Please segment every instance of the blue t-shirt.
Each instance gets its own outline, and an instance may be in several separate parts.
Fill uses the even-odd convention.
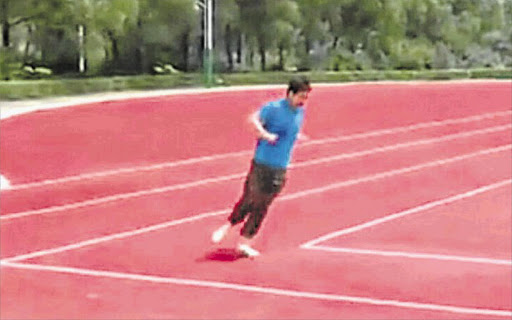
[[[267,165],[271,167],[283,169],[287,167],[290,161],[292,149],[303,123],[304,113],[303,107],[292,108],[287,99],[281,99],[267,104],[262,107],[259,115],[265,129],[269,132],[278,135],[278,139],[274,145],[265,140],[259,139],[257,143],[254,159],[256,163]]]

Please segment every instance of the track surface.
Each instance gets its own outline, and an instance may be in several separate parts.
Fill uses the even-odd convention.
[[[246,125],[246,115],[266,101],[282,97],[282,89],[179,95],[88,104],[62,109],[39,111],[2,120],[0,171],[14,186],[1,192],[1,279],[0,314],[2,318],[103,319],[269,318],[362,319],[502,319],[512,318],[511,177],[511,111],[512,89],[509,83],[492,81],[400,84],[366,84],[315,88],[308,103],[305,130],[312,140],[298,143],[285,192],[276,200],[254,245],[263,253],[257,260],[243,259],[233,249],[237,234],[232,234],[219,246],[209,244],[210,233],[225,220],[238,196],[251,158],[254,141]]]

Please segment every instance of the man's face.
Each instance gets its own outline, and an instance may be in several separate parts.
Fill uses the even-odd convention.
[[[289,93],[289,97],[291,106],[296,107],[302,107],[306,102],[308,98],[309,92],[310,91],[299,91],[296,93],[294,94],[291,90]]]

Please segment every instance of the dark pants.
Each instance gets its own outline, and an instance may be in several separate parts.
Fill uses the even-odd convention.
[[[236,204],[228,220],[233,225],[240,223],[249,215],[241,231],[241,235],[249,239],[255,236],[258,231],[271,203],[280,192],[284,186],[286,179],[286,169],[276,169],[260,164],[258,164],[253,161],[249,172],[246,178],[244,186],[243,194],[240,199]]]

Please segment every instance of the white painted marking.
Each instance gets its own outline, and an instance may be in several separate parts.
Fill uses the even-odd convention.
[[[206,156],[162,163],[146,166],[130,167],[92,173],[83,174],[55,179],[51,179],[29,183],[14,185],[11,190],[20,190],[44,186],[73,182],[118,175],[132,173],[149,171],[158,170],[176,167],[196,164],[204,162],[219,160],[234,157],[245,156],[251,154],[251,151],[240,151],[230,153],[218,154],[210,156]]]
[[[511,150],[512,146],[511,144],[503,146],[492,148],[476,152],[450,158],[424,163],[417,165],[388,171],[364,177],[331,184],[326,186],[282,196],[281,199],[293,199],[307,195],[316,194],[324,192],[343,187],[346,187],[362,183],[390,177],[401,174],[417,171],[424,169],[464,160],[479,156]]]
[[[222,176],[185,183],[127,193],[109,196],[62,205],[14,213],[8,213],[0,216],[0,220],[10,220],[35,215],[39,215],[52,212],[58,212],[86,207],[100,204],[150,195],[189,188],[236,179],[244,177],[247,173],[240,173],[231,175]],[[291,169],[321,164],[360,157],[378,153],[392,151],[413,146],[423,145],[437,143],[455,139],[471,137],[471,136],[491,133],[506,130],[512,128],[512,125],[505,125],[448,135],[437,138],[416,140],[411,142],[403,143],[350,153],[343,153],[338,155],[326,157],[300,162],[293,163],[288,167]]]
[[[401,257],[417,259],[427,259],[462,262],[477,263],[487,264],[504,265],[508,266],[512,265],[512,260],[498,259],[479,257],[448,255],[424,253],[398,251],[376,250],[363,249],[357,248],[337,247],[314,245],[302,248],[307,249],[323,251],[338,253],[358,254],[369,255],[374,255],[390,257]]]
[[[147,166],[138,166],[90,173],[71,176],[55,179],[51,179],[23,184],[13,185],[11,190],[19,190],[37,187],[71,182],[89,179],[99,178],[122,174],[156,170],[188,165],[209,161],[219,160],[232,157],[236,157],[249,155],[254,151],[248,150],[243,151],[219,154],[161,163]],[[420,123],[407,126],[376,130],[363,133],[352,134],[345,136],[311,140],[309,141],[300,143],[296,148],[308,147],[306,146],[334,143],[354,140],[406,132],[427,128],[474,122],[482,120],[491,119],[511,115],[512,111],[502,111],[460,118]]]
[[[446,312],[460,314],[481,315],[507,317],[512,316],[512,311],[506,310],[468,307],[416,302],[363,297],[343,295],[328,293],[319,293],[287,289],[224,282],[156,276],[148,275],[108,271],[69,267],[32,264],[15,263],[2,261],[1,266],[29,270],[52,272],[104,278],[146,282],[161,284],[167,284],[196,287],[221,289],[288,297],[316,300],[343,302],[401,308],[419,310]]]
[[[99,295],[95,293],[90,293],[86,295],[87,300],[88,299],[95,300],[99,298]]]
[[[9,102],[4,102],[0,111],[0,119],[6,119],[15,116],[29,113],[40,110],[50,110],[54,109],[78,106],[86,104],[116,101],[121,101],[135,99],[142,99],[156,97],[161,97],[179,95],[198,95],[212,93],[265,90],[282,88],[286,88],[281,85],[261,85],[259,86],[245,86],[212,88],[206,89],[202,88],[188,89],[173,89],[163,90],[141,91],[131,91],[100,93],[92,93],[87,95],[77,96],[69,96],[55,97],[46,99],[24,100]]]
[[[83,241],[77,243],[45,250],[38,251],[27,254],[17,256],[10,258],[1,259],[0,262],[8,261],[10,262],[19,261],[64,252],[98,244],[109,241],[122,239],[146,233],[155,231],[182,224],[199,220],[206,218],[229,213],[231,209],[225,209],[203,213],[182,219],[174,220],[146,227],[128,231],[105,236]]]
[[[508,179],[460,194],[443,199],[434,201],[412,208],[400,212],[387,215],[384,217],[372,220],[358,225],[333,232],[307,242],[301,245],[302,248],[309,249],[322,242],[345,235],[356,232],[387,222],[413,214],[447,204],[474,196],[498,188],[508,185],[512,182],[512,180]]]
[[[69,204],[49,207],[41,209],[31,210],[15,213],[11,213],[0,216],[0,221],[6,221],[34,215],[41,215],[47,213],[52,213],[59,212],[86,207],[122,200],[124,200],[151,195],[195,187],[211,183],[215,183],[246,177],[246,172],[237,174],[222,176],[215,178],[205,179],[187,183],[173,185],[165,187],[156,188],[121,194],[120,194],[77,202]]]
[[[407,126],[397,127],[386,129],[382,129],[346,136],[326,138],[319,140],[313,140],[302,143],[305,144],[310,145],[321,144],[325,144],[335,142],[347,141],[364,138],[375,137],[398,133],[402,133],[422,129],[452,125],[457,124],[467,123],[491,119],[498,117],[511,116],[512,111],[502,111],[500,112],[489,113],[461,118],[450,119],[430,122],[419,123]]]
[[[409,173],[415,171],[468,159],[475,157],[504,151],[512,149],[512,143],[505,146],[483,150],[476,152],[455,157],[429,162],[414,166],[384,172],[356,179],[353,179],[327,185],[322,187],[309,189],[299,192],[284,195],[276,199],[276,201],[284,201],[324,192],[344,187],[351,186],[362,183],[376,181],[376,180],[386,178],[405,173]],[[34,252],[3,259],[0,261],[19,261],[81,248],[87,246],[93,245],[116,239],[128,238],[132,236],[162,229],[167,227],[228,213],[231,212],[231,208],[221,210],[203,213],[187,218],[167,222],[143,228],[88,240],[69,245]]]
[[[12,188],[10,181],[2,175],[0,175],[0,190],[8,190]]]
[[[381,147],[372,149],[326,157],[293,164],[289,167],[296,168],[330,162],[338,160],[348,159],[381,153],[411,147],[437,143],[463,138],[471,137],[477,135],[493,133],[506,130],[512,128],[512,125],[508,124],[508,125],[497,126],[489,128],[470,131],[442,136],[442,137],[423,139]]]
[[[11,102],[3,101],[0,110],[0,119],[6,119],[16,115],[20,115],[40,110],[52,109],[77,106],[85,104],[113,101],[120,101],[134,99],[180,95],[198,95],[212,93],[247,91],[253,91],[275,89],[285,89],[286,85],[279,84],[275,85],[255,85],[211,88],[173,89],[142,91],[107,92],[93,93],[85,95],[55,97],[51,98],[28,100],[15,101]],[[442,84],[459,85],[486,83],[506,83],[506,80],[490,79],[481,80],[469,79],[471,80],[429,81],[376,81],[333,83],[318,83],[313,85],[316,87],[342,87],[346,86],[385,85],[397,85],[405,86],[426,85],[433,86]]]

